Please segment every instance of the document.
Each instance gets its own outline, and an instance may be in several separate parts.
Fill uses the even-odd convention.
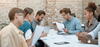
[[[59,31],[63,31],[64,27],[64,24],[56,22],[56,25]]]
[[[36,26],[36,28],[34,32],[33,38],[31,39],[33,39],[32,42],[32,46],[34,46],[39,38],[40,38],[41,35],[44,30],[44,27],[42,26],[38,26],[40,25]]]

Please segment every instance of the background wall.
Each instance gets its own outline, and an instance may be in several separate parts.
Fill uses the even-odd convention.
[[[43,23],[45,23],[51,25],[51,23],[55,21],[62,22],[63,20],[63,19],[59,13],[59,10],[63,8],[67,7],[71,9],[72,13],[76,13],[74,14],[80,19],[82,23],[84,22],[83,13],[84,8],[87,6],[88,2],[95,2],[97,5],[100,4],[100,0],[0,0],[0,29],[7,24],[9,24],[8,13],[10,9],[14,7],[18,7],[24,9],[26,7],[28,7],[33,8],[35,13],[39,10],[45,10],[47,14],[47,18],[45,18],[46,20],[45,19]]]

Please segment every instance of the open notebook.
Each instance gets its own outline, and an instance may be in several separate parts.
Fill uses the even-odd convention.
[[[34,39],[32,41],[32,45],[35,45],[37,41],[40,37],[43,31],[44,31],[44,27],[42,26],[37,25],[35,31],[34,30],[34,35],[32,39]]]

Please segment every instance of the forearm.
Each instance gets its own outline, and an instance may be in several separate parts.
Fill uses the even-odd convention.
[[[81,30],[69,30],[68,34],[69,33],[70,33],[74,34],[78,32],[81,32]]]
[[[82,38],[84,39],[80,39],[81,41],[81,42],[89,44],[98,44],[98,40],[92,39],[92,36],[90,35],[86,35],[86,36]]]

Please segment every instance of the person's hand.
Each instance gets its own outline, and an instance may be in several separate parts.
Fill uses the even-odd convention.
[[[63,28],[64,32],[68,32],[68,30],[64,28],[64,30]]]
[[[88,43],[89,38],[88,37],[89,34],[86,32],[79,32],[78,34],[77,32],[78,39],[83,43]]]
[[[41,35],[41,37],[46,37],[47,35],[47,33],[43,32]]]
[[[77,37],[81,35],[79,34],[82,32],[77,32],[76,35]]]
[[[80,41],[80,38],[83,38],[89,34],[86,32],[79,32],[76,34],[78,37]]]

